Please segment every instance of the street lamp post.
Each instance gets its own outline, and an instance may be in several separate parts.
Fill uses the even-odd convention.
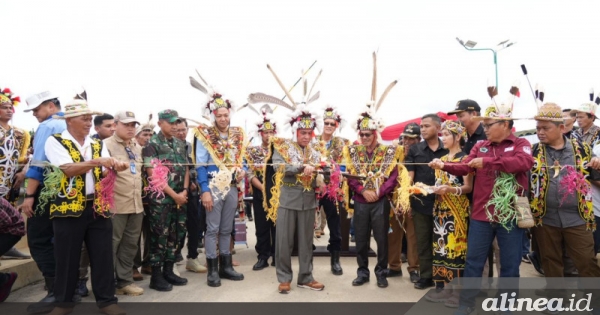
[[[492,48],[474,48],[477,44],[477,42],[469,40],[465,43],[464,41],[457,37],[456,39],[462,47],[463,46],[466,50],[473,51],[491,51],[493,54],[495,70],[495,80],[496,90],[498,90],[498,71],[497,52],[507,48],[515,44],[517,42],[509,42],[509,40],[502,41],[498,44],[496,49]]]

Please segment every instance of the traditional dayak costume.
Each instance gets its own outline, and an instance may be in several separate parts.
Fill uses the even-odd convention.
[[[71,307],[77,282],[81,251],[84,242],[90,254],[92,285],[97,304],[101,308],[116,304],[112,250],[112,226],[110,211],[114,204],[113,191],[116,176],[113,170],[107,170],[108,175],[104,178],[102,168],[99,164],[86,173],[68,177],[58,168],[63,165],[82,163],[103,157],[110,157],[107,148],[99,141],[86,136],[83,144],[79,143],[68,129],[59,134],[52,135],[45,143],[45,152],[51,164],[46,167],[44,186],[41,192],[39,209],[44,209],[44,204],[50,202],[50,213],[55,233],[54,237],[55,255],[61,258],[56,260],[56,278],[54,290],[58,306]],[[76,99],[65,106],[64,116],[54,115],[53,119],[66,119],[83,115],[95,115],[102,114],[89,109],[86,100]]]
[[[535,236],[541,256],[542,265],[545,275],[549,280],[548,289],[563,289],[564,285],[561,280],[550,280],[551,277],[562,278],[564,273],[563,254],[565,248],[568,255],[573,261],[581,277],[600,277],[600,268],[597,264],[592,231],[596,230],[592,202],[592,194],[590,180],[598,180],[600,175],[597,171],[588,168],[587,164],[592,158],[592,151],[589,144],[576,139],[563,136],[564,145],[561,149],[542,143],[533,145],[533,155],[535,162],[530,174],[530,199],[532,212],[537,226],[532,230]],[[542,97],[538,104],[538,114],[533,118],[537,121],[549,121],[558,124],[564,124],[561,107],[553,103],[547,103],[541,106]]]
[[[23,167],[28,160],[27,153],[30,142],[30,134],[22,129],[10,125],[7,130],[0,126],[0,197],[3,197],[14,204],[19,193],[19,187],[13,187],[15,176]],[[20,98],[13,95],[9,88],[0,89],[0,106],[11,106],[14,113],[14,107],[18,106],[20,102]]]
[[[342,180],[340,187],[333,187],[333,191],[328,191],[322,192],[322,196],[319,201],[319,206],[324,213],[330,233],[329,242],[327,249],[331,254],[331,270],[334,275],[343,275],[343,270],[340,264],[340,259],[341,243],[342,239],[339,209],[341,206],[347,208],[349,197],[343,193],[348,191],[347,182]],[[341,171],[345,171],[345,167],[342,162],[343,158],[343,151],[344,147],[350,145],[350,140],[338,136],[334,136],[328,141],[323,140],[323,135],[319,135],[316,139],[327,159],[339,167]],[[336,124],[336,131],[344,128],[346,122],[337,108],[329,105],[324,111],[323,120],[334,120]],[[321,216],[318,214],[317,223]]]
[[[231,235],[234,224],[236,208],[243,205],[243,196],[244,190],[243,181],[236,181],[237,173],[242,169],[246,148],[246,138],[243,128],[230,126],[225,134],[219,131],[216,126],[201,125],[193,130],[194,135],[193,150],[195,157],[194,164],[197,164],[198,181],[202,194],[210,193],[214,202],[212,211],[207,211],[206,216],[207,228],[205,238],[205,245],[208,270],[207,282],[209,286],[215,287],[220,286],[220,278],[238,281],[244,279],[243,274],[237,272],[233,269],[230,249]],[[190,77],[192,86],[206,94],[206,100],[205,115],[211,123],[215,122],[215,112],[220,109],[226,109],[230,113],[235,111],[231,101],[226,99],[203,80],[204,86]],[[217,254],[217,241],[219,246],[219,254]]]
[[[388,239],[390,208],[390,200],[388,196],[394,192],[398,184],[405,188],[409,187],[410,183],[405,167],[399,163],[404,157],[403,148],[396,145],[389,145],[377,144],[372,151],[363,144],[346,146],[343,152],[345,164],[349,174],[364,177],[364,179],[348,178],[348,185],[353,194],[354,206],[354,224],[356,240],[357,260],[358,265],[357,276],[352,285],[361,285],[369,281],[370,273],[368,267],[368,257],[371,229],[377,244],[377,263],[375,269],[378,287],[387,287]],[[354,127],[359,132],[371,132],[373,137],[378,137],[384,126],[383,121],[375,115],[386,96],[393,87],[397,81],[392,82],[387,88],[377,102],[376,97],[376,56],[373,52],[374,71],[371,98],[366,110],[360,114]],[[408,193],[398,191],[396,200],[401,202],[396,204],[397,207],[408,209]],[[368,202],[362,194],[366,190],[375,192],[378,198],[376,202]],[[378,142],[377,138],[372,140]]]
[[[267,260],[272,256],[272,263],[275,264],[275,247],[276,233],[275,222],[267,219],[267,213],[263,205],[263,191],[252,184],[255,179],[262,182],[264,176],[265,164],[269,151],[267,142],[260,145],[256,146],[249,146],[247,149],[246,159],[249,167],[249,171],[247,179],[251,184],[253,200],[252,202],[254,214],[256,231],[255,233],[257,241],[255,248],[258,255],[258,262],[253,266],[253,270],[260,270],[268,266]],[[271,131],[276,134],[277,130],[277,124],[273,121],[272,112],[269,106],[265,104],[259,113],[260,117],[252,126],[255,127],[252,133],[248,133],[252,136],[259,137],[262,132]]]
[[[306,94],[306,87],[302,104],[296,104],[291,96],[283,86],[273,71],[271,71],[293,105],[279,104],[289,109],[295,109],[284,125],[291,129],[292,140],[276,137],[271,138],[263,176],[264,190],[264,207],[267,212],[267,218],[275,222],[277,227],[275,259],[280,293],[288,293],[293,276],[291,257],[295,241],[297,242],[299,267],[297,286],[319,291],[323,289],[324,285],[314,280],[312,273],[313,241],[312,239],[317,205],[316,188],[316,174],[304,174],[305,165],[319,166],[322,160],[319,146],[313,142],[304,147],[300,146],[297,141],[297,134],[299,130],[311,130],[320,129],[322,121],[316,112],[308,109],[304,104],[309,104],[317,97],[310,97],[310,92]]]

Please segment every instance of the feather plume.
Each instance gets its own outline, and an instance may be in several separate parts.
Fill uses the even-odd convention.
[[[195,70],[199,77],[201,79],[205,86],[209,86],[209,85],[206,80],[204,80],[202,76],[200,74],[196,68]]]
[[[261,103],[268,103],[282,106],[291,110],[295,110],[295,106],[291,105],[284,101],[278,98],[262,93],[253,93],[248,96],[248,101],[250,104]]]
[[[208,92],[206,88],[200,84],[197,80],[190,76],[190,78],[189,76],[191,86],[199,90],[205,94],[208,94]]]
[[[597,105],[600,105],[600,96],[598,97],[596,97],[595,102]]]
[[[511,94],[518,97],[520,96],[519,88],[516,86],[512,86],[510,90],[510,94]]]
[[[285,86],[283,84],[269,64],[267,64],[267,67],[271,72],[275,78],[277,82],[285,93],[289,100],[292,104],[296,104]],[[295,107],[295,106],[291,109],[293,110]]]
[[[260,109],[259,116],[262,113],[266,113],[271,114],[273,113],[273,109],[268,105],[270,104],[262,104],[264,105],[260,107]]]
[[[589,92],[590,101],[593,101],[594,99],[594,90],[592,87]]]
[[[538,84],[536,84],[534,95],[535,99],[537,100],[539,97],[539,91]]]
[[[375,111],[378,111],[380,107],[387,95],[391,90],[397,83],[398,81],[396,80],[392,82],[388,85],[388,86],[384,91],[384,92],[379,99],[375,108]]]
[[[488,86],[487,88],[488,94],[490,97],[490,98],[494,99],[498,94],[497,88],[494,86]]]
[[[376,52],[373,52],[373,75],[372,82],[371,101],[375,102],[374,101],[376,100],[377,86],[377,69],[376,56]]]
[[[313,98],[312,92],[317,82],[320,77],[323,70],[321,69],[315,78],[312,84],[308,94],[309,100],[307,103],[310,103]]]
[[[75,97],[75,99],[86,100],[87,102],[87,93],[85,89],[84,88],[82,92],[77,94]]]
[[[302,74],[303,88],[303,99],[305,102],[308,98],[308,94],[307,96],[308,89],[307,85],[308,85],[306,77],[304,75],[304,70],[302,70]]]
[[[320,95],[320,91],[318,91],[313,95],[312,96],[309,100],[308,100],[306,104],[308,105],[309,104],[317,100],[318,98],[319,100]]]
[[[545,93],[544,89],[545,88],[541,87],[539,93],[539,99],[542,103],[544,101]]]

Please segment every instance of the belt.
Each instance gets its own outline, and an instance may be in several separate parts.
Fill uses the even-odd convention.
[[[90,195],[86,195],[86,201],[93,201],[95,199],[95,195],[93,194],[88,194]]]

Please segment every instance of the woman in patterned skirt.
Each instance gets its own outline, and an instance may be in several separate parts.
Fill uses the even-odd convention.
[[[428,293],[426,299],[432,302],[444,302],[447,307],[458,307],[459,297],[459,292],[456,287],[454,292],[449,284],[452,280],[463,277],[467,247],[467,228],[469,212],[469,201],[466,195],[472,191],[473,176],[457,177],[440,170],[436,170],[436,185],[433,191],[438,195],[435,201],[433,217],[434,221],[433,254],[433,279],[436,284],[436,290]],[[442,140],[444,147],[449,150],[449,154],[442,157],[441,161],[459,162],[468,155],[462,152],[461,147],[464,143],[464,137],[465,129],[459,122],[447,121],[442,126]]]

